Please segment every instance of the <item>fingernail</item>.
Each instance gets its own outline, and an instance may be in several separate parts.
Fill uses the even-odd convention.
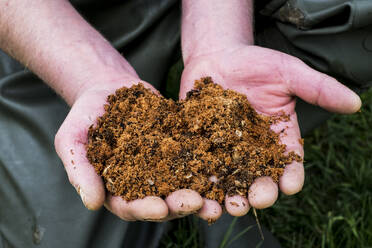
[[[180,217],[186,216],[189,215],[198,213],[199,210],[196,210],[192,211],[178,211],[176,215]]]
[[[216,222],[218,220],[214,218],[209,218],[205,221],[207,221],[209,226],[210,226]]]
[[[76,190],[78,194],[79,194],[84,205],[88,210],[92,210],[94,209],[90,208],[87,202],[86,195],[79,185],[75,187]]]
[[[163,222],[166,220],[164,219],[154,219],[148,218],[146,219],[147,218],[143,219],[143,221],[156,222]]]

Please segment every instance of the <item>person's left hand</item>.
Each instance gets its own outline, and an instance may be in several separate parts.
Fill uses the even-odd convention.
[[[189,59],[185,63],[185,68],[182,75],[180,91],[180,99],[185,98],[187,92],[193,88],[194,81],[207,76],[211,76],[214,82],[226,89],[231,89],[246,95],[249,101],[259,114],[272,115],[283,111],[290,116],[290,120],[273,125],[272,129],[277,132],[286,127],[285,135],[281,135],[281,142],[287,145],[287,151],[293,151],[303,157],[303,148],[299,141],[301,137],[295,111],[296,95],[309,103],[319,106],[333,112],[344,113],[353,113],[359,110],[361,106],[361,100],[355,93],[338,82],[333,78],[312,69],[296,58],[280,52],[255,46],[240,46]],[[267,208],[274,204],[278,196],[278,185],[269,177],[261,177],[256,179],[250,187],[247,198],[239,196],[226,197],[225,206],[228,213],[234,216],[241,216],[246,214],[251,206],[258,209]],[[304,168],[302,163],[294,162],[285,167],[284,173],[279,180],[279,188],[285,195],[291,195],[300,191],[304,183]],[[202,219],[217,220],[223,212],[216,201],[205,199],[203,207],[198,214]],[[228,204],[233,201],[239,204]]]

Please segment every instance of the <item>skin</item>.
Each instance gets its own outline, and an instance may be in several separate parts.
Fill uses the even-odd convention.
[[[195,80],[207,76],[211,76],[215,82],[226,88],[245,94],[256,111],[264,115],[272,115],[282,111],[290,116],[290,122],[281,122],[271,127],[274,131],[279,132],[285,127],[285,132],[281,136],[281,142],[287,145],[287,152],[294,151],[303,157],[303,148],[299,141],[301,137],[295,111],[296,97],[333,112],[348,114],[358,111],[361,106],[361,100],[356,94],[333,78],[312,69],[296,58],[274,50],[258,47],[253,45],[251,1],[235,0],[228,1],[220,0],[211,1],[207,0],[184,0],[182,8],[182,51],[185,68],[182,75],[180,91],[180,98],[185,98],[187,92],[192,89]],[[269,177],[258,177],[250,187],[249,192],[246,198],[239,196],[228,197],[225,204],[226,211],[233,216],[241,216],[247,213],[250,206],[259,209],[270,207],[274,204],[278,196],[279,188],[285,195],[291,195],[300,191],[304,183],[304,168],[302,163],[294,162],[285,167],[284,173],[279,182],[279,186]],[[198,216],[206,220],[217,217],[210,210],[219,203],[212,201],[208,201],[199,212]]]
[[[106,102],[106,97],[118,88],[142,82],[149,88],[156,91],[151,85],[141,80],[127,61],[95,30],[77,13],[67,0],[9,0],[0,2],[0,48],[21,62],[34,72],[64,98],[72,108],[55,137],[55,148],[65,167],[69,180],[80,195],[85,206],[92,210],[99,209],[102,205],[119,217],[125,220],[162,221],[180,217],[197,212],[200,217],[207,220],[217,220],[223,211],[217,202],[201,198],[196,192],[186,189],[175,192],[164,200],[157,197],[149,197],[129,202],[105,193],[103,182],[87,160],[85,148],[87,130],[104,111],[103,106]],[[185,69],[183,73],[180,96],[184,97],[187,91],[191,89],[194,80],[207,75],[211,76],[224,87],[234,89],[245,94],[259,112],[269,114],[282,110],[291,114],[291,121],[288,125],[287,136],[281,140],[288,145],[288,150],[295,150],[303,155],[302,147],[298,147],[297,140],[300,136],[294,109],[296,95],[307,101],[337,112],[348,113],[355,112],[360,106],[360,99],[352,92],[330,77],[312,70],[295,58],[267,49],[252,46],[253,41],[251,19],[251,1],[233,0],[229,1],[185,0],[183,4],[182,33],[182,46]],[[249,204],[257,208],[267,207],[275,201],[278,191],[269,179],[265,180],[258,179],[252,187],[248,198],[228,197],[226,209],[229,213],[236,216],[244,215],[249,209]],[[283,193],[292,194],[297,192],[302,188],[304,175],[302,164],[294,164],[287,167],[279,185]],[[240,206],[228,204],[233,201]],[[280,129],[280,125],[272,128]]]
[[[194,213],[202,207],[203,201],[199,194],[190,190],[182,190],[175,192],[164,200],[158,197],[147,197],[143,199],[127,202],[119,197],[114,197],[106,193],[102,179],[96,173],[86,157],[85,145],[87,141],[87,130],[104,111],[103,107],[109,94],[113,94],[116,89],[124,86],[129,87],[134,83],[143,82],[145,86],[156,92],[152,86],[140,79],[135,71],[125,59],[95,30],[80,16],[67,0],[10,0],[0,2],[0,48],[21,62],[34,72],[58,93],[71,106],[71,110],[58,131],[55,138],[55,148],[64,165],[69,180],[79,194],[85,206],[89,209],[94,210],[99,209],[102,205],[119,217],[125,220],[162,221]]]

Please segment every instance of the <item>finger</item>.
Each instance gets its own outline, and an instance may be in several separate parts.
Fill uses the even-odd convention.
[[[217,201],[211,200],[204,198],[203,201],[203,206],[196,215],[202,219],[203,219],[209,222],[213,222],[217,220],[222,214],[222,208],[220,204]]]
[[[300,142],[300,132],[297,120],[296,114],[292,114],[288,122],[280,122],[276,124],[271,127],[276,133],[281,133],[280,137],[281,143],[285,144],[287,149],[286,153],[292,151],[299,155],[303,158],[304,153],[303,146]],[[286,165],[284,171],[283,175],[279,178],[279,185],[280,189],[284,194],[291,195],[301,191],[304,184],[304,168],[302,162],[293,161],[291,164]],[[285,132],[281,132],[282,129]]]
[[[277,184],[273,181],[271,177],[264,176],[266,177],[261,177],[256,179],[252,185],[250,187],[248,193],[248,200],[250,205],[255,208],[260,209],[266,208],[271,206],[274,204],[278,197],[278,188]]]
[[[105,197],[105,192],[103,182],[101,178],[95,171],[93,167],[86,158],[86,146],[88,139],[87,135],[89,127],[96,121],[97,117],[101,116],[105,112],[104,107],[108,95],[114,93],[116,89],[124,86],[128,87],[141,80],[129,79],[123,80],[123,84],[111,82],[101,88],[91,89],[77,99],[65,120],[55,136],[55,148],[64,165],[70,181],[80,195],[85,206],[89,209],[98,209],[104,203]],[[156,90],[146,82],[142,82],[145,87],[155,92]]]
[[[130,214],[130,210],[128,202],[123,199],[122,197],[118,196],[113,196],[110,194],[108,194],[104,205],[108,210],[120,218],[126,221],[133,221],[137,220]]]
[[[201,78],[208,77],[212,77],[212,78],[215,83],[222,84],[224,81],[222,77],[219,74],[212,70],[208,69],[212,67],[215,68],[209,61],[205,60],[199,60],[197,66],[185,66],[181,76],[181,81],[179,95],[179,99],[183,99],[186,98],[187,92],[191,91],[194,87],[195,80],[200,80]]]
[[[103,112],[103,101],[84,101],[87,99],[79,99],[71,110],[55,137],[55,145],[56,151],[63,163],[69,179],[71,183],[79,193],[85,206],[89,209],[97,209],[101,207],[105,199],[105,192],[103,182],[100,176],[96,172],[93,166],[89,162],[86,156],[87,133],[89,126],[93,123],[91,115],[97,115]]]
[[[128,202],[129,214],[138,220],[149,221],[161,221],[165,219],[168,215],[168,209],[167,205],[164,200],[163,201],[160,197],[152,196],[148,196],[142,199],[135,200]]]
[[[60,133],[61,136],[56,136],[55,143],[57,152],[62,160],[70,182],[74,187],[80,196],[84,204],[87,208],[91,210],[95,210],[99,209],[102,205],[104,201],[105,197],[105,192],[103,183],[101,178],[96,172],[89,162],[86,157],[86,153],[84,145],[81,143],[73,143],[66,141],[67,136],[63,136],[63,132]]]
[[[340,83],[335,79],[323,73],[321,73],[311,68],[300,60],[287,55],[282,55],[286,57],[285,61],[288,61],[288,67],[283,67],[284,71],[282,72],[284,79],[288,82],[288,86],[292,94],[296,95],[307,102],[321,107],[329,111],[347,114],[349,113],[353,113],[359,110],[361,106],[361,101],[358,95]]]
[[[194,213],[198,211],[203,205],[203,200],[201,196],[196,192],[192,190],[188,189],[181,189],[170,194],[165,200],[169,210],[170,217],[180,217]]]
[[[225,200],[225,206],[226,210],[230,215],[235,216],[243,216],[247,214],[250,208],[249,204],[248,199],[239,195],[231,196],[226,195]]]
[[[105,207],[114,214],[124,220],[129,221],[141,220],[144,221],[161,221],[165,220],[168,215],[168,209],[164,201],[160,197],[149,196],[142,199],[134,200],[129,202],[124,200],[121,196],[113,196],[110,194],[107,198],[105,203]]]
[[[302,164],[298,162],[294,162],[286,166],[283,174],[280,178],[279,183],[280,190],[285,194],[288,195],[292,195],[297,193],[302,190],[304,183],[304,168]]]
[[[287,121],[281,121],[272,125],[270,127],[274,132],[279,134],[280,136],[280,141],[281,143],[286,145],[286,153],[293,151],[294,152],[302,157],[303,157],[303,153],[304,153],[302,144],[300,143],[301,135],[298,123],[297,114],[293,113],[289,115],[289,120]]]

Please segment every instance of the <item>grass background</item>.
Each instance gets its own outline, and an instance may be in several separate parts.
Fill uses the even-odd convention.
[[[271,208],[257,211],[261,224],[267,227],[280,242],[283,247],[306,247],[337,248],[341,247],[350,248],[372,248],[372,159],[372,89],[362,95],[363,106],[362,111],[353,115],[335,115],[325,123],[305,137],[305,170],[306,176],[304,188],[301,192],[293,196],[280,196],[276,204]],[[187,219],[177,220],[176,228],[162,238],[162,247],[202,247],[198,238],[197,226],[194,222]],[[179,63],[172,67],[165,92],[166,97],[177,98],[178,86],[179,79],[183,64]]]
[[[303,190],[295,196],[281,196],[277,203],[272,208],[260,211],[261,215],[261,223],[268,227],[280,241],[284,247],[355,247],[359,248],[372,246],[372,134],[371,130],[372,124],[372,89],[362,95],[363,106],[361,112],[353,115],[335,115],[305,138],[305,168],[306,178]]]

